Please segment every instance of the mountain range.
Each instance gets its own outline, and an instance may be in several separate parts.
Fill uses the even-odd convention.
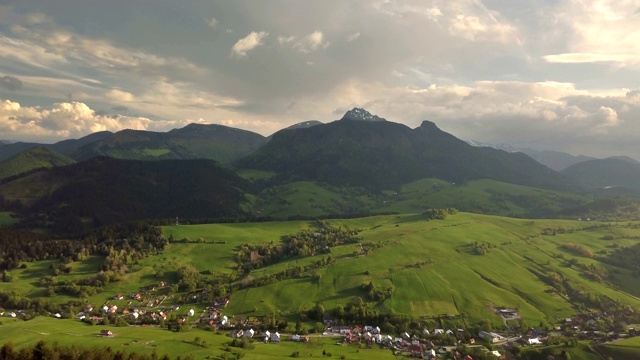
[[[505,151],[483,146],[473,146],[439,129],[433,122],[425,121],[415,129],[373,115],[362,109],[354,108],[338,120],[324,124],[317,121],[307,121],[279,131],[268,137],[247,131],[218,125],[193,124],[164,133],[128,130],[115,133],[100,132],[75,140],[66,140],[55,144],[11,143],[0,147],[0,203],[20,210],[23,225],[76,229],[127,220],[154,218],[233,218],[271,215],[265,209],[289,216],[319,216],[347,212],[364,214],[379,209],[393,209],[392,202],[401,200],[388,195],[402,192],[405,205],[412,194],[423,194],[425,206],[447,186],[446,193],[464,197],[469,210],[509,215],[518,207],[517,214],[548,216],[559,207],[581,205],[589,201],[586,195],[611,197],[640,193],[640,164],[628,158],[586,159],[556,172],[522,152]],[[517,185],[504,191],[506,183]]]

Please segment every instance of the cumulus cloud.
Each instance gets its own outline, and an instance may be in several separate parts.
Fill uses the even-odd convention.
[[[132,129],[143,130],[148,128],[151,123],[150,119],[138,117],[100,115],[83,103],[77,102],[64,102],[45,107],[24,107],[19,103],[4,99],[0,104],[0,136],[5,138],[9,136],[14,139],[25,137],[46,140],[58,140],[68,138],[75,138],[99,131],[117,131],[125,129]]]
[[[16,91],[22,89],[23,85],[23,82],[19,79],[13,76],[6,75],[1,77],[0,78],[0,87],[10,91]]]
[[[263,40],[268,36],[268,32],[262,31],[258,32],[254,32],[249,33],[246,37],[238,40],[233,46],[232,49],[232,55],[239,57],[246,57],[248,52],[263,44]]]

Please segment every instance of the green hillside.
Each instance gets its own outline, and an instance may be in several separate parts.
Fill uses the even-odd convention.
[[[75,163],[73,159],[43,147],[36,147],[18,154],[11,158],[4,161],[0,162],[0,179],[3,179],[41,168],[49,168],[69,165]]]

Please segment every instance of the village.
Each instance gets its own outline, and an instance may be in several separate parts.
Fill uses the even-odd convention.
[[[603,329],[602,315],[584,314],[564,319],[552,328],[541,329],[535,328],[513,330],[506,325],[507,331],[472,330],[461,328],[421,328],[397,334],[385,333],[375,324],[337,325],[343,323],[326,317],[320,328],[308,329],[283,325],[279,323],[274,327],[265,323],[262,318],[225,315],[224,311],[230,300],[229,296],[220,297],[207,302],[206,290],[202,289],[189,293],[189,299],[199,312],[185,304],[173,303],[173,296],[164,291],[172,285],[162,281],[156,284],[144,287],[139,293],[116,294],[98,308],[88,304],[76,314],[51,313],[54,318],[73,318],[96,326],[158,326],[173,331],[182,331],[195,328],[226,334],[231,338],[241,341],[269,344],[277,344],[283,341],[307,342],[314,337],[334,337],[337,344],[367,348],[377,348],[388,349],[400,356],[423,359],[457,359],[472,360],[479,357],[485,359],[509,359],[507,355],[517,347],[543,346],[561,341],[572,341],[585,340],[598,343],[611,342],[617,339],[638,336],[640,332],[629,326],[623,329]],[[521,318],[516,308],[495,308],[495,313],[505,322]],[[26,312],[0,310],[0,316],[16,318],[27,318]],[[117,328],[102,328],[96,336],[109,337],[117,336]],[[456,317],[452,313],[446,317]]]

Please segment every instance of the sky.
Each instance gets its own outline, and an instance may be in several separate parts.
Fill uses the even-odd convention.
[[[461,139],[601,157],[624,154],[640,160],[640,25],[640,0],[368,0],[283,1],[117,0],[0,0],[0,139],[45,142],[81,137],[95,131],[131,129],[165,131],[192,123],[220,124],[269,135],[287,126],[307,120],[334,121],[352,107],[361,107],[379,116],[415,128],[427,119]]]

